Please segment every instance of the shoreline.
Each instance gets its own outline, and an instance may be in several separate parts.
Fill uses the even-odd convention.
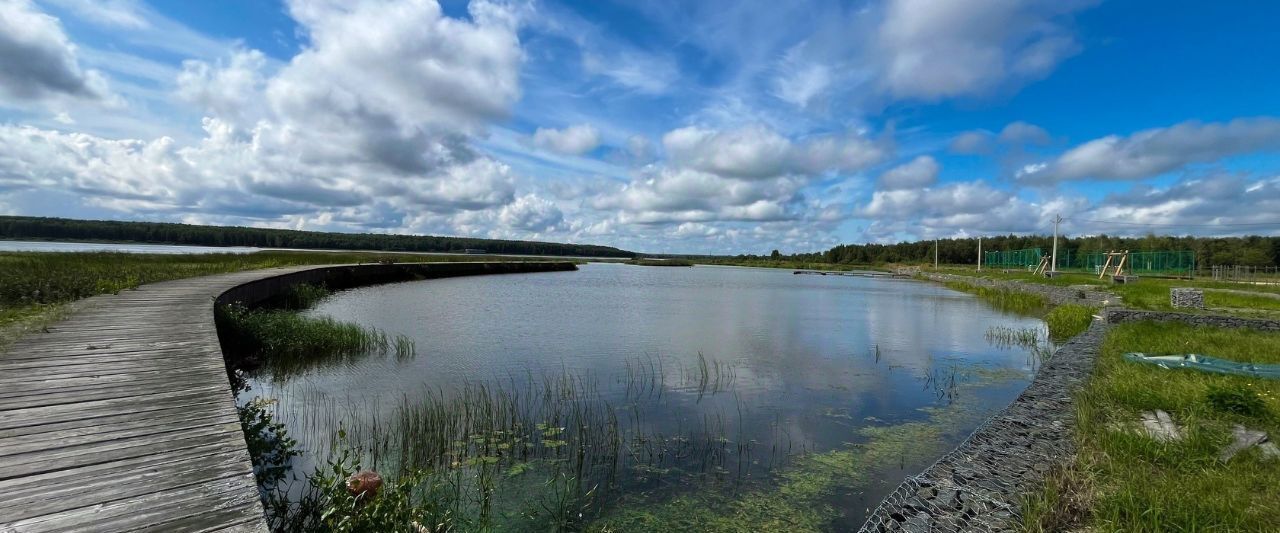
[[[908,531],[913,532],[1016,529],[1021,498],[1026,493],[1039,487],[1051,466],[1074,453],[1073,429],[1075,424],[1074,395],[1089,380],[1102,341],[1110,325],[1096,320],[1087,330],[1070,340],[1042,365],[1030,384],[1013,402],[981,425],[957,447],[919,474],[906,479],[870,513],[860,532]]]

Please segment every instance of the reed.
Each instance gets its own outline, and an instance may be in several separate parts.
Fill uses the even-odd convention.
[[[393,354],[399,361],[415,357],[416,347],[412,338],[402,335],[391,338],[383,331],[325,317],[314,317],[297,312],[317,303],[330,293],[321,285],[299,284],[288,289],[278,303],[284,308],[250,309],[237,304],[218,306],[215,317],[223,350],[239,368],[247,370],[265,369],[274,380],[285,380],[316,368],[353,363],[371,356]]]
[[[1043,311],[1047,305],[1046,300],[1040,295],[1008,289],[976,285],[959,281],[950,281],[945,283],[945,286],[951,289],[974,294],[1004,311],[1026,314],[1034,314]]]
[[[497,524],[521,524],[520,529],[574,530],[619,495],[623,487],[653,483],[653,473],[662,472],[671,480],[680,472],[689,477],[747,475],[757,443],[729,439],[729,418],[719,413],[667,429],[649,415],[664,403],[694,402],[731,389],[736,375],[731,365],[701,356],[688,369],[655,359],[633,361],[618,379],[624,380],[620,395],[604,395],[595,376],[562,374],[510,376],[504,380],[463,383],[453,390],[435,390],[416,398],[405,397],[385,418],[364,399],[337,400],[321,393],[303,400],[308,408],[288,424],[312,446],[306,453],[325,462],[310,484],[320,483],[337,468],[349,470],[352,461],[380,472],[395,484],[412,483],[418,493],[432,493],[431,501],[413,501],[447,511],[449,525],[463,530],[488,529]],[[298,518],[296,510],[330,508],[313,502],[296,501],[273,505],[282,515],[272,520],[290,524],[315,522],[315,518]]]

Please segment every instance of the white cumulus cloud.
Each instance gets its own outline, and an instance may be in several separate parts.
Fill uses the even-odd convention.
[[[1136,180],[1178,170],[1192,164],[1212,162],[1231,156],[1280,149],[1280,119],[1269,117],[1235,119],[1229,122],[1207,123],[1191,121],[1164,128],[1144,130],[1126,137],[1111,135],[1086,142],[1069,150],[1051,161],[1027,165],[1017,176],[1022,182],[1041,183],[1071,180]]]
[[[600,133],[596,128],[588,124],[578,124],[562,129],[538,128],[533,135],[533,143],[540,148],[565,155],[582,155],[595,149],[600,143]]]

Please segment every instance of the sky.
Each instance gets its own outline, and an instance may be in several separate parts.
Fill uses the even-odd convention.
[[[0,213],[361,232],[451,235],[600,244],[649,253],[753,253],[822,251],[836,244],[1051,232],[1057,214],[1064,234],[1280,235],[1280,3],[1057,0],[687,1],[219,0],[0,0]]]

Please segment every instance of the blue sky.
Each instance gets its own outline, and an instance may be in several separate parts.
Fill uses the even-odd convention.
[[[259,1],[0,0],[0,182],[0,213],[587,242],[650,252],[766,253],[821,250],[838,243],[1049,231],[1049,218],[1061,213],[1068,233],[1280,234],[1280,45],[1273,29],[1280,6],[1270,2],[1205,3],[984,0],[889,0],[862,2],[514,2],[322,0]]]

